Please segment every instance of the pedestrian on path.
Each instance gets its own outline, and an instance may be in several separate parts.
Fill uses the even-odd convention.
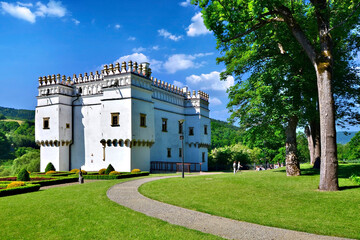
[[[233,163],[233,168],[234,173],[235,175],[236,171],[237,164],[235,160]]]

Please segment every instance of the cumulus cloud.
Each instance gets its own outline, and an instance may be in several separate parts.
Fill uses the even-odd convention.
[[[63,17],[66,15],[67,11],[60,1],[50,0],[46,5],[38,1],[35,6],[31,3],[26,3],[18,2],[14,3],[0,2],[2,11],[12,16],[29,22],[31,23],[35,23],[37,17]],[[78,20],[75,21],[80,23]],[[75,22],[75,24],[79,24],[77,23]]]
[[[187,7],[191,5],[190,0],[185,0],[187,1],[181,2],[178,4],[183,7]]]
[[[127,39],[130,41],[135,41],[136,39],[136,37],[131,36]]]
[[[234,85],[234,79],[231,75],[225,80],[227,81],[220,81],[220,72],[216,71],[214,71],[208,74],[194,75],[193,75],[186,77],[186,83],[192,86],[198,87],[202,90],[211,90],[224,91],[228,89],[229,87]]]
[[[174,41],[177,41],[183,38],[183,36],[181,35],[177,36],[172,34],[166,30],[164,29],[160,29],[159,31],[158,29],[159,36],[164,36],[162,37],[167,38]]]
[[[183,70],[191,68],[198,68],[203,66],[206,62],[195,62],[196,59],[200,57],[204,57],[205,56],[213,54],[211,53],[201,53],[192,55],[180,54],[175,54],[170,56],[164,64],[164,68],[170,73],[174,73],[180,70]]]
[[[158,51],[156,50],[159,50],[159,46],[157,45],[155,46],[154,47],[153,45],[152,50]]]
[[[203,35],[211,33],[205,26],[203,20],[201,12],[198,12],[193,16],[191,20],[192,22],[187,29],[187,36],[193,37],[201,35]]]
[[[119,24],[115,24],[114,28],[116,29],[120,29],[121,27],[121,25]]]
[[[59,1],[56,1],[50,0],[47,5],[42,4],[41,2],[37,2],[36,5],[38,9],[37,10],[35,13],[37,16],[46,17],[44,16],[59,17],[64,17],[67,12],[66,8],[61,5],[63,4]]]
[[[146,50],[146,49],[142,47],[137,47],[139,48],[133,48],[132,51],[135,52],[142,52]]]
[[[173,85],[174,85],[178,87],[183,88],[184,86],[185,85],[181,82],[175,80],[173,81]]]
[[[150,63],[150,68],[151,68],[153,72],[158,72],[160,69],[162,65],[162,62],[148,57],[142,53],[134,53],[130,55],[126,55],[121,57],[114,62],[117,62],[122,63],[123,61],[128,62],[129,60],[135,61],[139,63],[146,62]]]
[[[211,104],[215,106],[217,105],[221,105],[222,103],[222,101],[218,98],[214,97],[210,97],[209,101],[210,103]]]

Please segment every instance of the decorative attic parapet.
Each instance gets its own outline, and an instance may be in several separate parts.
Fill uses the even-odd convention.
[[[144,62],[139,64],[135,61],[134,63],[130,60],[127,65],[125,61],[121,63],[121,68],[120,70],[120,65],[117,61],[114,68],[114,64],[105,65],[101,71],[103,76],[108,76],[125,73],[133,73],[141,76],[146,78],[150,78],[152,73],[150,66],[149,68],[150,63]]]

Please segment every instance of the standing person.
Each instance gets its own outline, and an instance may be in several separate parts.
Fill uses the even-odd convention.
[[[233,167],[234,175],[236,172],[236,167],[237,165],[235,160],[233,163]]]
[[[237,166],[237,171],[240,171],[240,169],[242,166],[241,167],[241,162],[239,160]]]

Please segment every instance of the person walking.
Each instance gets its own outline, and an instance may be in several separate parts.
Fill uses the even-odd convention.
[[[239,160],[237,166],[237,171],[241,171],[240,170],[242,166],[241,167],[241,162]]]
[[[237,164],[235,160],[233,163],[233,168],[234,173],[235,175],[236,171]]]

